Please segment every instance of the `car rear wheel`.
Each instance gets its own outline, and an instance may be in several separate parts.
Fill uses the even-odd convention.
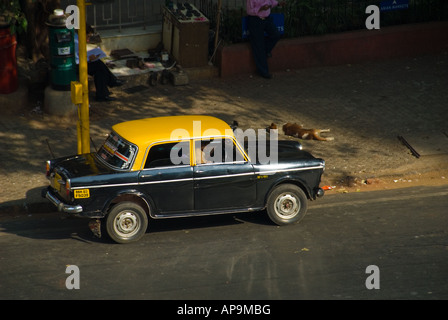
[[[146,232],[148,224],[148,219],[145,210],[138,204],[131,202],[122,202],[113,207],[108,215],[106,224],[107,232],[111,239],[118,243],[130,243],[139,240]]]
[[[307,198],[303,190],[295,185],[289,184],[283,184],[276,187],[270,194],[267,201],[267,212],[270,219],[278,225],[285,225],[299,222],[306,214],[307,208]]]

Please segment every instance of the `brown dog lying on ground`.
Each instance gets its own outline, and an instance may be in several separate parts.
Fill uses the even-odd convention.
[[[320,133],[330,132],[330,129],[303,129],[302,125],[295,124],[287,123],[283,125],[283,131],[285,135],[296,137],[303,139],[309,140],[330,141],[335,139],[332,137],[327,137],[325,138],[320,136]],[[267,129],[277,129],[277,125],[273,123]]]

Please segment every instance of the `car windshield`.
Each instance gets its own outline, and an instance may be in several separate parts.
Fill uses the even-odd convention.
[[[127,170],[131,168],[137,151],[137,146],[134,145],[125,140],[116,133],[115,132],[111,132],[106,140],[97,153],[97,157],[104,162],[115,169],[123,170]]]

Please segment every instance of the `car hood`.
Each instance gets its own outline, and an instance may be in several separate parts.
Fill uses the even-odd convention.
[[[95,153],[87,153],[89,154],[76,155],[57,159],[53,161],[53,168],[60,173],[62,173],[66,178],[71,179],[79,177],[90,176],[95,175],[108,174],[114,172],[113,170],[107,167],[101,162],[97,158]]]

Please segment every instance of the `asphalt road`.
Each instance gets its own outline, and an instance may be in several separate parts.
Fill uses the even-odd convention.
[[[436,187],[423,187],[383,191],[329,195],[310,204],[308,214],[299,225],[283,227],[274,226],[264,212],[221,216],[152,221],[145,237],[135,244],[118,245],[105,238],[95,239],[87,227],[87,220],[67,217],[57,213],[45,213],[29,215],[3,215],[0,220],[0,299],[273,299],[448,299],[448,186]],[[78,267],[79,273],[66,268],[74,265]],[[79,284],[79,288],[67,289],[67,285]],[[366,288],[366,281],[378,288]]]

